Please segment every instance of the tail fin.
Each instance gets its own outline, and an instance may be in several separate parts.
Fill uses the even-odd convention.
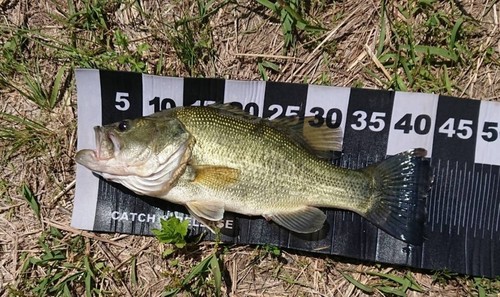
[[[374,184],[374,193],[372,197],[372,206],[364,216],[377,226],[391,235],[408,243],[418,245],[422,244],[424,237],[423,230],[426,212],[425,203],[433,179],[429,161],[424,158],[427,153],[425,149],[418,148],[395,155],[381,162],[362,169],[367,174],[371,176]]]

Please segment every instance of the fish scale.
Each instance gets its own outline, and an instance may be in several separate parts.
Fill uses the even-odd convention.
[[[179,111],[176,115],[194,137],[199,145],[194,150],[195,162],[201,165],[211,164],[221,166],[236,167],[242,171],[241,182],[225,191],[234,191],[234,202],[245,198],[252,201],[260,201],[262,209],[279,208],[294,208],[290,202],[328,207],[337,207],[349,209],[354,209],[360,199],[365,200],[369,193],[363,194],[363,187],[367,184],[366,178],[357,172],[334,167],[327,162],[316,158],[295,143],[289,138],[265,125],[265,120],[254,123],[243,122],[239,119],[229,116],[217,117],[218,110],[213,109],[186,108]],[[234,145],[229,146],[222,143],[235,138]],[[254,192],[246,190],[250,187],[260,190],[254,195],[248,195]],[[219,160],[214,160],[212,156],[224,156]],[[336,201],[331,201],[334,196]]]

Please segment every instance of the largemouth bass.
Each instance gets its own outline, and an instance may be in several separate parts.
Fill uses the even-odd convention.
[[[225,210],[251,216],[261,216],[292,231],[300,233],[312,233],[323,227],[327,215],[318,207],[349,210],[359,214],[394,237],[412,244],[421,244],[423,240],[423,226],[425,214],[425,202],[432,180],[429,162],[425,159],[426,151],[418,148],[401,153],[378,163],[359,170],[351,170],[335,166],[322,157],[332,146],[331,129],[326,127],[309,129],[303,135],[304,122],[293,119],[283,119],[272,121],[252,116],[229,105],[214,105],[205,107],[178,107],[137,119],[126,120],[101,127],[95,127],[96,141],[96,150],[82,149],[76,154],[76,161],[108,180],[122,184],[136,193],[162,199],[185,206],[192,216],[209,227],[223,218]]]

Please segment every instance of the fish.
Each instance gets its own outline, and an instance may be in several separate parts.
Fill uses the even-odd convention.
[[[144,117],[123,120],[112,124],[94,127],[97,149],[83,149],[77,152],[75,159],[77,163],[82,165],[109,181],[121,184],[138,194],[157,198],[185,206],[190,215],[214,231],[214,224],[222,220],[226,211],[252,216],[261,216],[293,232],[306,234],[316,232],[325,226],[326,214],[322,209],[329,208],[347,210],[359,214],[377,227],[403,242],[418,245],[424,242],[424,225],[426,213],[426,202],[433,179],[425,148],[416,148],[399,153],[384,160],[361,169],[349,169],[336,166],[328,159],[340,133],[340,129],[333,129],[324,125],[318,128],[310,125],[311,118],[300,119],[296,117],[271,120],[251,115],[229,104],[217,104],[206,106],[175,107]]]

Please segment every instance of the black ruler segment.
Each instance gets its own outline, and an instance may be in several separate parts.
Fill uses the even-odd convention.
[[[459,271],[476,275],[500,275],[500,250],[497,246],[500,239],[500,234],[495,226],[495,219],[499,217],[498,205],[500,201],[500,197],[496,191],[498,183],[499,167],[491,165],[483,165],[474,163],[475,158],[478,121],[481,101],[461,99],[440,95],[437,110],[431,161],[434,171],[435,182],[428,200],[427,235],[423,250],[423,267],[440,267],[455,271]]]
[[[389,127],[394,97],[394,92],[364,89],[351,89],[347,118],[345,129],[343,148],[345,153],[354,153],[363,156],[369,156],[374,159],[380,159],[386,156],[387,147],[387,143],[390,127]]]
[[[344,256],[362,260],[405,265],[427,269],[448,269],[455,272],[492,277],[500,276],[500,116],[500,104],[435,95],[361,89],[352,89],[287,83],[231,81],[220,79],[174,78],[119,72],[99,71],[101,96],[102,123],[106,124],[128,118],[133,118],[180,105],[208,105],[214,103],[233,103],[252,114],[272,119],[283,116],[315,116],[314,124],[327,124],[331,129],[341,127],[344,137],[342,157],[334,161],[336,165],[352,169],[358,169],[379,161],[390,155],[415,147],[424,147],[429,151],[435,179],[427,204],[426,239],[422,246],[409,245],[386,234],[358,215],[348,211],[325,209],[327,220],[324,228],[317,233],[304,235],[292,233],[259,217],[247,217],[231,213],[226,214],[221,231],[223,241],[244,244],[270,244],[297,250]],[[151,235],[151,228],[159,228],[160,218],[173,215],[190,220],[184,207],[149,197],[138,197],[123,187],[97,178],[98,194],[93,230],[100,231]],[[197,222],[192,220],[191,234],[196,235],[207,230]],[[79,98],[79,108],[87,108],[85,98]],[[209,233],[205,238],[209,240],[215,237]]]
[[[223,79],[211,78],[207,79],[201,78],[184,78],[184,88],[183,90],[184,94],[183,98],[184,106],[204,106],[216,103],[222,103],[224,100],[224,94],[225,80]]]
[[[307,100],[307,95],[308,85],[304,84],[295,84],[276,82],[267,82],[265,90],[263,117],[273,119],[284,116],[295,116],[304,117],[306,100]]]
[[[123,72],[117,72],[101,70],[100,73],[100,81],[101,87],[102,123],[103,125],[113,123],[124,119],[142,116],[142,108],[143,104],[142,91],[142,74]],[[81,102],[84,104],[84,98]]]
[[[432,189],[428,202],[427,239],[424,244],[423,262],[422,266],[426,268],[440,267],[475,275],[500,275],[500,232],[499,228],[500,218],[500,195],[499,191],[500,181],[500,166],[477,164],[465,162],[445,160],[433,160],[436,183]]]
[[[142,74],[123,72],[100,71],[102,116],[102,123],[105,124],[113,123],[128,118],[136,118],[142,116],[142,108],[143,104],[142,91]],[[109,183],[99,178],[99,187],[96,214],[94,222],[94,229],[101,231],[123,232],[127,233],[131,232],[135,232],[139,233],[148,228],[147,216],[144,223],[138,218],[135,220],[113,220],[112,213],[126,213],[130,215],[141,213],[149,213],[151,206],[138,199],[129,192],[124,192],[117,189],[117,185]],[[139,226],[137,230],[137,223]]]
[[[463,100],[459,101],[455,98],[446,96],[440,96],[439,99],[434,135],[434,139],[432,153],[432,157],[435,158],[450,160],[456,160],[473,163],[474,162],[477,124],[479,112],[480,101],[476,100]]]

